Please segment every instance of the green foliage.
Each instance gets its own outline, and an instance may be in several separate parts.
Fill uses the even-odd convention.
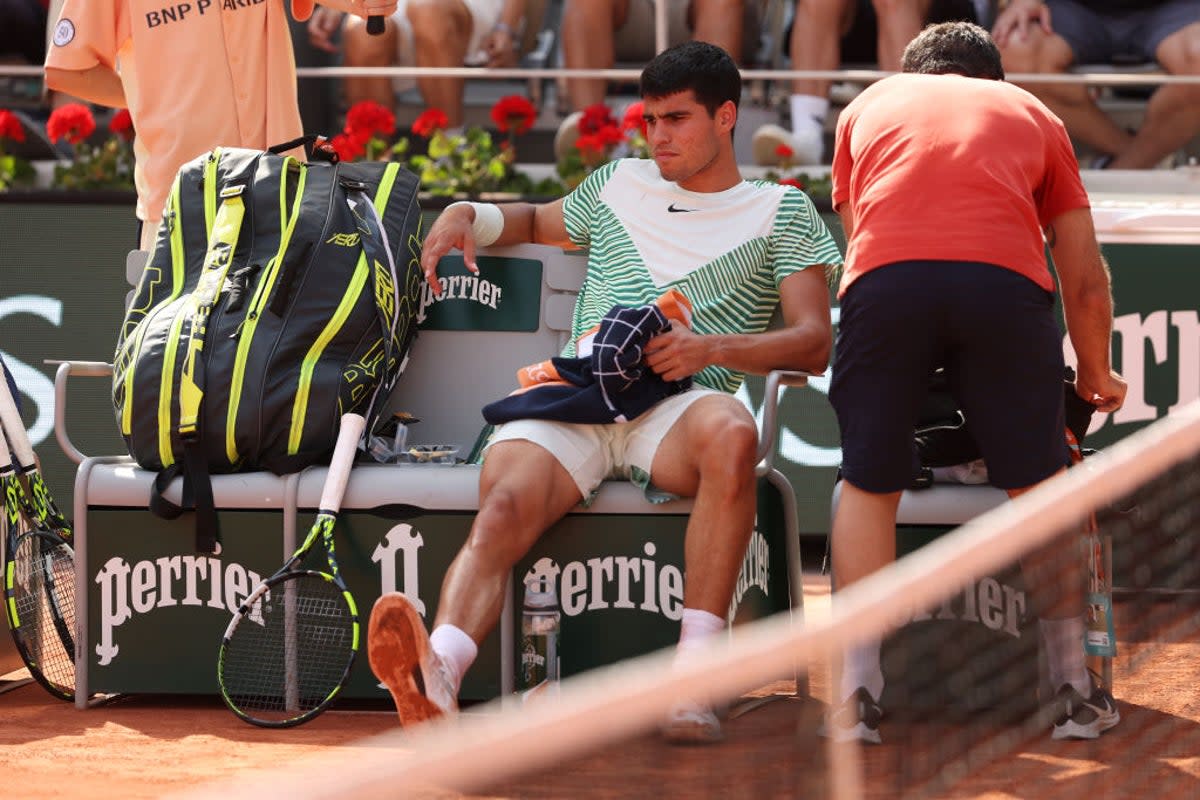
[[[26,185],[32,183],[35,176],[34,170],[28,161],[11,154],[6,154],[0,148],[0,191],[4,191],[12,187]]]
[[[131,146],[116,136],[106,139],[100,146],[84,142],[75,145],[75,157],[72,161],[55,165],[53,185],[60,188],[75,190],[100,189],[133,189],[133,178],[134,159]]]
[[[545,181],[534,184],[530,178],[514,168],[515,150],[507,143],[497,144],[492,135],[482,128],[472,127],[464,132],[451,135],[442,130],[435,131],[429,141],[426,154],[416,154],[408,158],[408,167],[419,176],[423,189],[436,196],[475,195],[499,192],[527,193],[537,189],[546,190]],[[401,140],[405,147],[397,154],[402,158],[407,148],[407,140]]]

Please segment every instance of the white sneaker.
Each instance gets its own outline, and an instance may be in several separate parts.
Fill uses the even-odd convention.
[[[666,719],[662,726],[662,733],[669,742],[676,744],[707,744],[719,742],[724,738],[720,722],[711,706],[691,701],[682,701],[675,704],[669,711]]]
[[[1093,679],[1091,697],[1083,698],[1070,684],[1064,684],[1059,690],[1055,698],[1059,708],[1059,715],[1052,730],[1052,739],[1095,739],[1119,723],[1120,715],[1112,695]]]
[[[387,687],[393,698],[402,726],[407,726],[457,712],[458,707],[455,688],[448,669],[438,654],[432,650],[421,616],[402,593],[393,592],[382,595],[376,602],[370,616],[367,641],[369,663],[373,672]]]
[[[882,740],[878,727],[883,713],[878,703],[865,687],[859,687],[855,692],[844,700],[842,704],[829,710],[818,729],[818,735],[840,743],[857,742],[880,744]]]
[[[553,150],[556,162],[560,162],[571,153],[579,136],[578,125],[583,116],[582,111],[576,111],[565,117],[560,124],[554,137]]]
[[[812,125],[803,125],[799,132],[790,132],[778,125],[768,124],[757,129],[752,138],[752,154],[756,164],[762,166],[779,166],[786,159],[778,153],[781,147],[791,148],[792,154],[787,160],[793,165],[816,165],[822,163],[824,148],[824,130],[814,122]]]

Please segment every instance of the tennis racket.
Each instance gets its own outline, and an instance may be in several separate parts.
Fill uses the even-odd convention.
[[[33,449],[14,399],[6,382],[0,382],[0,424],[17,459],[20,475],[27,484],[26,498],[32,505],[35,518],[43,527],[57,532],[66,540],[73,534],[70,525],[57,506],[38,466]]]
[[[342,579],[334,554],[334,532],[337,516],[358,445],[365,428],[365,419],[357,413],[342,416],[339,433],[322,493],[318,515],[301,546],[281,569],[254,589],[234,615],[223,636],[218,659],[218,680],[223,700],[234,713],[247,722],[266,727],[289,727],[308,721],[322,712],[334,699],[348,679],[359,648],[360,628],[355,601]],[[301,564],[319,540],[323,543],[329,572],[303,569]]]
[[[75,697],[75,643],[74,562],[72,549],[64,537],[40,522],[35,504],[23,487],[12,464],[7,437],[0,436],[0,484],[4,493],[5,557],[5,612],[16,648],[33,677],[54,696],[70,701]],[[5,385],[3,394],[11,398]]]

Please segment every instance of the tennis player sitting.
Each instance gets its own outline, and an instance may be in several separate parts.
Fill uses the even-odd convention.
[[[746,407],[733,396],[746,372],[762,374],[776,368],[822,371],[828,362],[832,338],[827,273],[842,260],[835,243],[806,195],[788,186],[741,180],[731,141],[743,82],[731,57],[715,45],[690,41],[659,54],[642,71],[640,85],[653,160],[618,159],[595,170],[567,197],[545,205],[453,203],[436,221],[425,240],[422,261],[429,284],[437,291],[436,265],[453,248],[462,248],[467,265],[474,270],[475,247],[533,242],[589,249],[586,280],[575,305],[573,342],[614,307],[649,304],[674,287],[694,306],[691,328],[677,325],[649,340],[644,362],[667,382],[693,376],[694,388],[667,397],[630,421],[606,425],[520,419],[499,426],[486,449],[480,484],[480,506],[468,539],[444,578],[432,636],[427,636],[420,616],[401,594],[386,594],[374,605],[368,633],[368,655],[375,674],[389,687],[404,725],[456,710],[457,691],[481,641],[498,622],[509,572],[545,531],[611,477],[632,479],[644,488],[697,499],[686,530],[684,603],[677,663],[707,637],[722,630],[754,520],[757,429]],[[721,738],[720,723],[710,707],[680,697],[663,728],[672,741],[709,742]],[[785,326],[765,330],[775,306],[781,306]]]

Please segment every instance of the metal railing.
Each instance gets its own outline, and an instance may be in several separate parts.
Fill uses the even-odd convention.
[[[636,82],[642,70],[634,68],[606,69],[551,68],[411,67],[298,67],[296,71],[299,78],[386,77],[407,78],[431,75],[471,79],[500,80],[553,79],[560,78],[601,78],[609,80]],[[1006,76],[1009,82],[1018,84],[1049,83],[1083,84],[1090,86],[1110,86],[1200,85],[1200,75],[1173,75],[1163,72],[1123,71],[1111,71],[1056,73],[1012,73]],[[825,80],[855,83],[872,83],[895,73],[889,71],[860,69],[814,70],[766,69],[747,68],[740,71],[745,80],[783,80],[800,79]],[[42,77],[42,66],[8,65],[0,64],[0,76]]]

